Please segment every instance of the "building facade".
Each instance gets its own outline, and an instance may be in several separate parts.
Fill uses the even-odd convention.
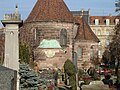
[[[90,26],[94,33],[99,39],[100,40],[99,45],[99,51],[98,52],[99,58],[102,58],[102,55],[106,48],[110,43],[112,40],[113,34],[114,36],[114,31],[116,25],[118,25],[116,24],[120,22],[120,17],[116,16],[90,16]]]

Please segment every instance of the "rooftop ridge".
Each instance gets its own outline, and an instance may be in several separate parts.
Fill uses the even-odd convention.
[[[51,20],[59,20],[70,21],[74,21],[73,15],[72,14],[65,3],[64,2],[63,0],[37,0],[37,1],[30,14],[26,20],[25,22],[39,21],[44,20],[42,21]]]
[[[80,24],[79,29],[78,27],[78,32],[75,38],[77,40],[92,40],[96,42],[99,42],[99,40],[92,30],[91,29],[90,27],[84,19],[83,17],[79,16],[75,16],[75,17],[78,21]]]

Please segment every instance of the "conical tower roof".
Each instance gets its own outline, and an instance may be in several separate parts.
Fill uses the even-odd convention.
[[[99,42],[99,40],[92,30],[91,29],[90,27],[84,19],[84,18],[79,16],[75,16],[75,19],[78,20],[79,24],[80,22],[80,26],[79,26],[77,34],[75,38],[77,40],[89,40],[97,42]]]
[[[63,0],[37,0],[37,2],[32,10],[30,14],[26,20],[26,22],[37,21],[47,21],[51,20],[62,21],[72,21],[74,20],[73,17],[72,13],[70,11],[66,5]]]

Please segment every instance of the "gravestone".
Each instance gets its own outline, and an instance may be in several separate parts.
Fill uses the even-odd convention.
[[[110,90],[108,85],[106,85],[101,81],[92,81],[92,83],[91,81],[89,85],[84,85],[80,88],[82,88],[82,90]]]
[[[17,72],[16,71],[5,67],[0,65],[0,90],[16,90],[17,76]]]

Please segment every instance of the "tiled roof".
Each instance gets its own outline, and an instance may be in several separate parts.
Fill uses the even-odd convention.
[[[75,19],[78,20],[79,24],[80,22],[80,26],[79,26],[77,34],[75,38],[77,40],[89,40],[99,42],[99,40],[92,30],[91,29],[90,27],[84,19],[84,18],[79,16],[75,16]]]
[[[63,0],[37,0],[37,2],[34,7],[30,14],[26,20],[26,22],[37,21],[48,21],[53,20],[60,21],[58,20],[65,21],[73,21],[74,18],[73,17],[72,13],[71,13],[66,5]]]
[[[119,19],[120,21],[120,16],[90,16],[90,24],[93,25],[95,24],[95,19],[98,19],[99,21],[99,25],[105,25],[105,20],[108,19],[110,20],[110,25],[115,25],[115,19]]]

